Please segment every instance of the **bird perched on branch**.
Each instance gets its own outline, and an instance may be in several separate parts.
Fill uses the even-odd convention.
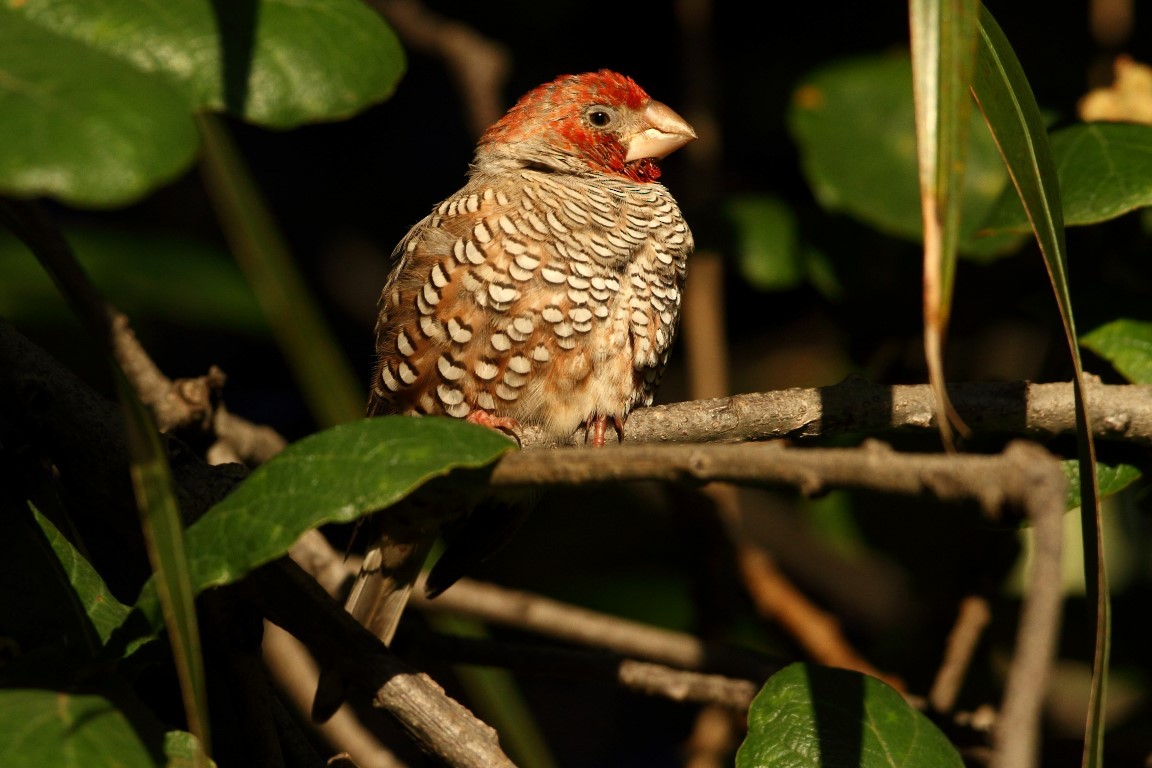
[[[519,425],[532,424],[557,437],[569,437],[583,426],[588,442],[602,447],[609,424],[622,440],[626,417],[634,408],[651,403],[677,329],[687,258],[693,247],[692,236],[673,197],[659,182],[658,160],[695,138],[693,128],[670,108],[654,100],[629,77],[605,70],[556,79],[529,92],[481,137],[466,185],[414,226],[393,252],[396,262],[382,293],[376,332],[377,363],[367,414],[447,415],[516,434]],[[388,643],[428,549],[452,513],[404,502],[375,516],[379,541],[370,547],[347,609]],[[441,592],[460,574],[437,575],[455,547],[452,543],[430,578],[430,591]]]

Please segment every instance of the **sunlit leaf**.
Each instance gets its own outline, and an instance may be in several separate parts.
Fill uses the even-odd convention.
[[[482,468],[515,446],[509,439],[490,429],[450,418],[389,416],[350,423],[317,433],[292,444],[252,473],[240,486],[187,530],[186,540],[191,578],[196,592],[235,581],[253,569],[283,555],[305,531],[326,523],[354,521],[361,516],[387,507],[430,480],[456,470]],[[158,616],[154,583],[149,581],[137,604],[156,628]],[[469,482],[482,482],[483,476],[460,475],[458,490],[466,494]]]
[[[1114,218],[1136,209],[1152,205],[1152,126],[1111,123],[1090,123],[1070,126],[1053,132],[1050,137],[1052,153],[1061,189],[1065,226],[1093,224]],[[1005,194],[989,214],[984,226],[987,231],[1026,231],[1029,225],[1027,217],[1015,194]]]
[[[851,766],[855,768],[962,768],[963,764],[958,752],[936,726],[912,707],[895,690],[878,679],[855,672],[806,664],[792,664],[771,677],[751,704],[748,719],[748,734],[737,755],[735,768],[826,768],[830,766]]]
[[[17,197],[52,196],[76,206],[105,207],[127,205],[188,169],[199,143],[192,115],[202,111],[226,111],[250,122],[278,128],[346,117],[391,95],[406,64],[398,40],[378,14],[359,0],[256,0],[234,3],[194,0],[142,3],[131,0],[22,0],[0,4],[0,115],[0,193]]]
[[[183,172],[193,159],[198,139],[186,97],[166,79],[158,78],[76,40],[40,26],[17,9],[20,3],[0,3],[0,135],[0,193],[20,197],[51,195],[79,206],[114,206],[128,203]]]
[[[1120,373],[1131,382],[1137,384],[1152,384],[1152,323],[1128,319],[1120,319],[1105,324],[1084,335],[1081,339],[1082,345],[1106,360]]]
[[[1101,499],[1120,492],[1140,478],[1143,474],[1138,467],[1128,464],[1114,464],[1096,463],[1096,475],[1098,492]],[[1066,505],[1069,510],[1081,505],[1081,490],[1079,462],[1072,460],[1062,462],[1062,466],[1069,483]]]

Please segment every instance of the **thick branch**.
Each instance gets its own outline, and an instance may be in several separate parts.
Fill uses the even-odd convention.
[[[1064,487],[1064,475],[1052,455],[1031,443],[1016,442],[999,455],[902,454],[874,440],[860,448],[788,448],[778,443],[723,445],[623,445],[594,452],[576,448],[510,453],[497,461],[490,482],[496,486],[580,485],[585,483],[648,480],[706,482],[719,481],[795,488],[806,494],[818,494],[834,489],[860,489],[911,496],[927,496],[943,501],[975,501],[992,517],[999,519],[1007,506],[1023,511],[1033,488],[1019,483],[1019,473],[1040,466],[1047,482]],[[582,451],[576,460],[572,451]]]
[[[678,442],[737,442],[781,438],[800,439],[852,434],[880,435],[894,432],[937,431],[931,395],[928,385],[880,386],[852,376],[839,384],[813,389],[792,389],[656,406],[637,410],[629,417],[626,428],[627,443]],[[950,384],[948,388],[954,407],[974,432],[1046,439],[1076,432],[1071,383],[1043,383],[1011,382]],[[1094,383],[1086,392],[1095,436],[1102,439],[1152,445],[1152,385],[1109,385]],[[525,448],[557,445],[557,441],[545,439],[540,431],[526,428],[521,436]],[[582,436],[575,436],[568,444],[582,443]]]

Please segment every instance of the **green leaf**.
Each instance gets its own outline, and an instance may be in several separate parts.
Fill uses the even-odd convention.
[[[71,230],[65,235],[74,248],[78,260],[102,294],[117,308],[138,322],[149,317],[159,317],[182,326],[266,335],[268,325],[239,269],[225,251],[174,236],[121,231]],[[15,323],[52,323],[70,321],[70,315],[55,286],[24,245],[4,231],[0,236],[0,315]]]
[[[948,398],[943,363],[943,351],[950,317],[959,244],[962,236],[961,218],[972,112],[969,86],[975,61],[976,18],[980,0],[910,0],[913,81],[924,250],[924,276],[923,305],[925,355],[939,429],[946,448],[953,446],[953,426],[967,431]]]
[[[1121,374],[1131,382],[1137,384],[1152,384],[1152,323],[1128,319],[1120,319],[1105,324],[1084,335],[1081,339],[1082,345],[1106,360]]]
[[[101,577],[52,523],[30,504],[36,522],[44,534],[78,600],[102,643],[106,642],[114,629],[124,622],[130,609],[121,603],[110,593]]]
[[[1052,153],[1062,193],[1065,226],[1093,224],[1115,218],[1133,210],[1152,205],[1152,126],[1114,123],[1076,124],[1050,134]],[[1027,217],[1016,196],[1007,192],[990,213],[983,227],[988,232],[1026,231],[1029,225]]]
[[[151,75],[83,43],[46,29],[28,18],[29,4],[0,3],[0,113],[4,118],[0,123],[0,193],[20,197],[51,195],[76,206],[93,207],[124,205],[183,172],[193,160],[198,141],[187,99],[167,81]]]
[[[1138,467],[1127,464],[1113,464],[1097,463],[1096,468],[1097,487],[1100,499],[1102,499],[1122,491],[1141,477],[1142,473]],[[1069,482],[1066,504],[1066,509],[1073,509],[1081,505],[1080,465],[1075,459],[1062,462],[1063,470]]]
[[[957,751],[934,723],[908,705],[900,694],[883,682],[860,673],[806,664],[791,664],[770,678],[750,706],[748,735],[737,753],[736,768],[826,768],[831,765],[857,768],[960,768],[964,765]]]
[[[158,765],[128,719],[109,701],[101,697],[44,690],[11,689],[0,691],[0,765],[10,768],[151,768]]]
[[[270,461],[257,469],[235,490],[188,529],[186,540],[191,578],[196,591],[236,581],[255,568],[285,554],[298,537],[311,528],[331,522],[351,522],[368,513],[388,507],[428,481],[449,474],[452,470],[482,468],[515,446],[513,442],[493,430],[452,418],[387,416],[341,425],[291,444]],[[148,582],[137,604],[156,628],[156,599],[154,583]],[[463,494],[469,489],[462,483],[458,488]]]
[[[794,93],[789,116],[790,130],[800,150],[804,173],[817,199],[828,209],[842,211],[890,235],[919,242],[922,234],[911,68],[908,56],[866,56],[830,64],[809,75]],[[976,237],[977,230],[1009,181],[992,139],[976,113],[970,119],[982,123],[970,126],[968,156],[962,200],[962,255],[990,257],[1016,249],[1022,240],[1017,236]]]
[[[1084,768],[1095,768],[1103,763],[1104,707],[1110,650],[1110,603],[1101,532],[1099,497],[1096,486],[1095,450],[1085,404],[1083,371],[1068,286],[1067,261],[1060,185],[1038,105],[1020,63],[1001,29],[986,8],[981,8],[979,58],[972,90],[995,138],[1041,250],[1057,302],[1074,369],[1074,394],[1080,476],[1088,481],[1081,483],[1081,526],[1083,535],[1085,579],[1095,621],[1095,640],[1092,689],[1085,729]]]
[[[209,758],[200,742],[193,734],[183,731],[171,731],[165,734],[163,749],[168,761],[165,768],[215,768],[216,763]]]
[[[390,96],[406,65],[401,45],[380,15],[358,0],[254,0],[242,3],[222,3],[211,0],[166,0],[162,3],[142,4],[133,0],[24,0],[9,4],[11,13],[51,34],[125,65],[180,92],[186,110],[225,110],[248,121],[269,127],[288,128],[307,122],[342,118]],[[59,66],[81,68],[66,59]]]
[[[207,110],[225,110],[243,119],[268,127],[287,128],[313,121],[341,119],[391,95],[406,65],[398,40],[376,12],[357,0],[254,0],[235,4],[210,0],[167,0],[161,3],[140,3],[133,0],[23,0],[0,4],[0,143],[0,193],[18,197],[51,196],[83,208],[127,205],[187,169],[199,144],[192,114]]]
[[[765,195],[751,195],[729,198],[724,207],[725,214],[734,227],[738,241],[740,272],[752,286],[764,291],[785,290],[801,284],[805,277],[805,268],[794,214],[790,205],[781,199]]]

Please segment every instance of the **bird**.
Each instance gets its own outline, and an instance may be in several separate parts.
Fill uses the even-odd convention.
[[[397,415],[457,417],[517,436],[524,424],[565,440],[583,429],[586,442],[603,447],[610,426],[622,441],[626,419],[635,408],[651,404],[676,335],[692,235],[674,198],[660,182],[659,160],[697,137],[691,125],[668,106],[651,98],[631,77],[606,69],[559,77],[528,92],[480,137],[465,185],[414,225],[393,251],[394,264],[382,290],[375,332],[376,364],[367,407],[367,416]],[[461,506],[411,498],[373,516],[378,530],[345,607],[388,645],[413,585],[437,535],[454,524],[481,554],[453,557],[452,541],[430,576],[427,589],[434,596],[458,578],[460,569],[500,544],[486,528],[515,527],[518,516],[467,514]]]

